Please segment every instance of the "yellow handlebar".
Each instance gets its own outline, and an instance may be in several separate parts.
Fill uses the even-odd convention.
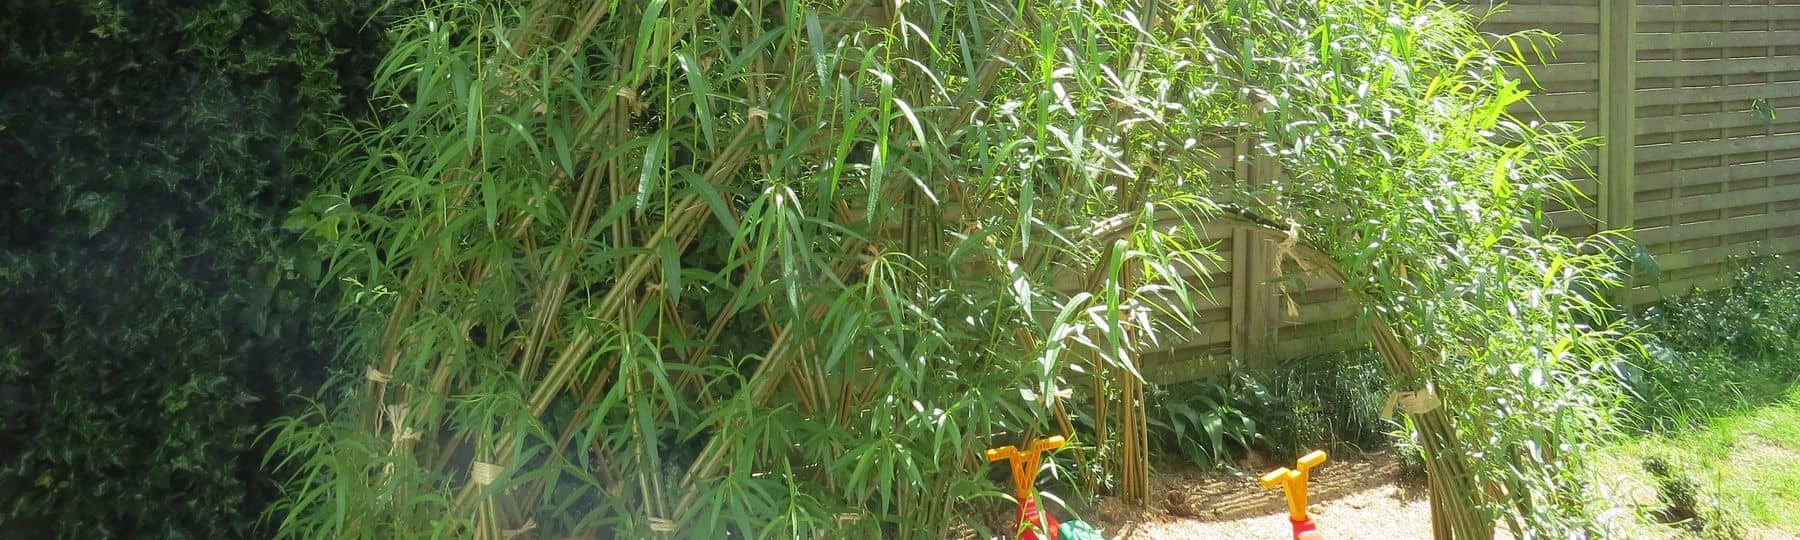
[[[1328,455],[1322,450],[1316,450],[1301,457],[1296,463],[1296,471],[1283,467],[1262,476],[1260,480],[1263,487],[1270,488],[1281,487],[1287,500],[1291,521],[1299,522],[1308,520],[1307,509],[1307,486],[1310,476],[1310,470],[1326,461]]]
[[[984,455],[990,461],[1009,459],[1015,488],[1015,495],[1022,502],[1031,496],[1042,453],[1062,447],[1066,443],[1063,436],[1053,436],[1048,438],[1033,441],[1024,452],[1011,445],[985,450]]]

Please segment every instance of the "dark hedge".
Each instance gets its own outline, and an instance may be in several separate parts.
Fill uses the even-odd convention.
[[[0,537],[159,538],[228,538],[266,535],[259,513],[278,487],[261,470],[260,431],[318,372],[332,347],[325,306],[314,299],[317,260],[278,225],[316,181],[307,174],[323,160],[322,135],[335,116],[364,109],[368,74],[381,54],[381,2],[345,0],[101,1],[0,0],[0,258]]]

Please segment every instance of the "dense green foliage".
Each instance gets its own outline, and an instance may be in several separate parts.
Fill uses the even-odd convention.
[[[1659,431],[1684,428],[1713,417],[1784,398],[1800,381],[1800,273],[1787,258],[1767,257],[1732,262],[1734,280],[1731,289],[1690,293],[1655,304],[1634,315],[1634,322],[1646,336],[1646,353],[1620,369],[1636,397],[1632,418],[1639,427]]]
[[[1204,466],[1225,466],[1248,450],[1269,451],[1279,437],[1275,432],[1283,427],[1296,425],[1292,403],[1271,391],[1260,374],[1243,373],[1166,386],[1154,385],[1147,390],[1146,416],[1154,441],[1162,452],[1180,456],[1193,463]]]
[[[1379,417],[1388,392],[1387,379],[1374,350],[1359,350],[1295,359],[1270,370],[1245,370],[1197,381],[1153,386],[1148,390],[1147,417],[1155,438],[1165,450],[1203,466],[1229,465],[1250,450],[1268,455],[1297,456],[1313,449],[1376,451],[1388,447],[1395,425]]]
[[[84,2],[0,0],[0,208],[0,350],[0,529],[23,535],[86,538],[219,538],[248,536],[275,486],[260,469],[256,438],[305,370],[318,371],[329,348],[320,343],[314,294],[319,263],[278,228],[282,217],[316,182],[306,171],[323,161],[318,139],[335,114],[362,110],[367,76],[380,43],[379,27],[365,26],[377,4],[362,1]]]
[[[1561,175],[1585,145],[1564,126],[1521,123],[1506,113],[1525,96],[1466,13],[1430,1],[1215,2],[712,2],[535,3],[518,11],[443,4],[395,28],[398,44],[381,64],[374,101],[394,118],[344,128],[337,176],[289,220],[323,242],[331,282],[348,284],[340,306],[355,327],[344,363],[318,409],[282,424],[275,463],[294,476],[277,517],[288,536],[370,537],[429,532],[497,538],[529,527],[535,534],[722,535],[936,537],[970,516],[967,502],[1003,493],[983,476],[979,449],[1061,430],[1062,395],[1116,405],[1084,444],[1112,472],[1143,461],[1129,436],[1137,398],[1134,351],[1193,325],[1185,313],[1199,295],[1186,275],[1203,271],[1211,248],[1195,240],[1210,220],[1246,221],[1288,240],[1283,249],[1336,269],[1375,330],[1392,386],[1442,395],[1444,406],[1415,413],[1450,530],[1479,539],[1497,522],[1547,538],[1589,534],[1600,502],[1589,490],[1585,456],[1613,420],[1615,335],[1592,291],[1618,281],[1602,237],[1587,245],[1547,231],[1543,210],[1576,195]],[[1211,150],[1239,138],[1288,174],[1250,193]]]

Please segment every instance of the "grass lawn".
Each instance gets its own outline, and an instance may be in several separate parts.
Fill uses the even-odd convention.
[[[1694,428],[1676,433],[1635,437],[1605,453],[1602,466],[1616,472],[1616,493],[1634,503],[1650,521],[1676,522],[1673,527],[1652,526],[1655,530],[1640,531],[1655,536],[1686,538],[1791,538],[1800,536],[1800,478],[1800,419],[1800,387],[1769,404],[1740,413],[1719,417]],[[1646,463],[1659,459],[1668,465],[1661,479],[1646,471]]]

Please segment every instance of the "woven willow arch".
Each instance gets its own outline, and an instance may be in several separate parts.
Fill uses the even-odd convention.
[[[1457,441],[1454,423],[1443,406],[1438,406],[1419,412],[1408,411],[1420,433],[1428,479],[1430,504],[1434,537],[1440,539],[1488,539],[1493,537],[1494,522],[1481,512],[1479,505],[1484,492],[1477,485],[1465,461],[1467,456]],[[1242,230],[1279,243],[1282,256],[1296,261],[1303,270],[1344,284],[1349,276],[1335,259],[1277,223],[1244,210],[1227,207],[1207,225],[1233,231]],[[1429,383],[1416,358],[1417,354],[1377,310],[1371,310],[1371,343],[1379,353],[1396,392],[1428,392],[1443,401],[1443,389]],[[1096,238],[1103,243],[1119,240],[1134,224],[1129,216],[1119,216],[1099,225]],[[1374,303],[1356,290],[1346,289],[1347,293],[1365,305]],[[1165,225],[1180,226],[1172,220]]]

